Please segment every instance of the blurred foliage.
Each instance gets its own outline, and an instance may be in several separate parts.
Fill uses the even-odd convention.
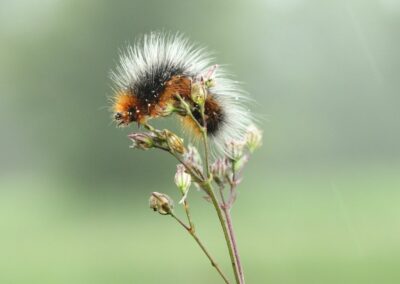
[[[240,246],[249,283],[398,283],[400,258],[399,224],[400,152],[400,95],[400,65],[398,28],[400,24],[400,3],[394,0],[348,1],[289,0],[243,1],[126,1],[0,0],[0,283],[161,283],[201,283],[217,281],[217,275],[188,237],[172,221],[153,214],[147,207],[147,198],[150,191],[164,191],[177,197],[172,180],[176,163],[169,157],[153,151],[131,151],[126,135],[133,129],[116,129],[110,121],[107,97],[112,94],[108,74],[118,59],[118,51],[137,36],[152,30],[180,31],[215,52],[216,62],[227,65],[255,101],[250,107],[257,114],[265,134],[264,146],[249,164],[234,215]],[[228,268],[227,257],[211,208],[193,191],[194,217],[201,232],[220,261]],[[175,124],[172,120],[158,125]]]

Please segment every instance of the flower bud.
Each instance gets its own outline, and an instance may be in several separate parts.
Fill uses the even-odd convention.
[[[233,167],[234,171],[238,172],[245,166],[249,159],[249,155],[246,154],[244,155],[239,159],[234,161],[232,167]]]
[[[172,150],[178,153],[182,154],[185,152],[185,148],[183,143],[183,139],[179,137],[174,133],[167,130],[165,130],[165,135],[167,140],[167,144],[171,147]]]
[[[227,168],[226,159],[224,158],[219,158],[212,164],[211,169],[212,174],[216,182],[221,182],[225,179],[226,171],[227,173]]]
[[[202,81],[198,82],[193,82],[191,88],[191,98],[193,101],[194,102],[199,105],[204,105],[206,97],[206,95]]]
[[[202,162],[201,157],[197,149],[197,148],[192,145],[190,145],[189,144],[188,149],[183,158],[184,158],[184,161],[190,166],[197,169],[197,170],[201,171],[202,167]]]
[[[166,117],[172,114],[177,111],[173,104],[171,103],[161,106],[155,105],[158,114],[162,117]]]
[[[230,159],[234,160],[235,161],[239,160],[243,155],[244,143],[240,141],[234,140],[233,139],[228,141],[227,140],[225,147],[226,145],[226,152]]]
[[[173,202],[171,198],[167,195],[162,193],[157,192],[153,192],[150,197],[149,202],[149,207],[155,211],[156,211],[162,215],[167,215],[172,213],[173,206]]]
[[[177,169],[174,180],[176,185],[180,190],[183,196],[183,197],[179,203],[181,203],[185,200],[189,189],[191,184],[191,175],[187,173],[186,174],[185,168],[182,164],[178,164],[180,165],[177,165]]]
[[[187,173],[186,174],[185,168],[182,164],[178,164],[180,165],[177,165],[177,169],[174,180],[176,185],[180,189],[183,194],[187,191],[191,184],[191,175]]]
[[[262,131],[255,126],[253,125],[251,125],[248,129],[246,135],[246,143],[247,147],[251,153],[253,153],[255,149],[259,148],[262,144]]]
[[[130,138],[133,143],[131,146],[131,148],[135,148],[145,150],[152,148],[154,145],[154,138],[155,138],[154,134],[150,133],[133,133],[127,136]]]

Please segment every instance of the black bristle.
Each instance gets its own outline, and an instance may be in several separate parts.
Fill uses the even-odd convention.
[[[161,64],[149,68],[148,72],[143,73],[141,78],[135,82],[135,83],[131,88],[132,92],[136,95],[139,100],[144,103],[157,103],[159,99],[165,88],[166,82],[170,80],[174,76],[179,75],[183,75],[184,69],[183,67],[173,65],[169,63]]]
[[[224,120],[224,114],[220,108],[216,109],[208,106],[207,102],[206,101],[205,110],[205,117],[207,129],[207,134],[212,136],[217,134]],[[191,110],[194,117],[199,123],[200,125],[204,126],[204,124],[202,120],[200,110],[198,106]]]

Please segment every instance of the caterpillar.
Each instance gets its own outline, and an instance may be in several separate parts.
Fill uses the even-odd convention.
[[[208,137],[218,148],[222,148],[225,141],[243,137],[245,130],[252,122],[252,116],[246,106],[247,98],[237,82],[230,79],[222,68],[213,64],[209,54],[205,49],[189,42],[183,35],[158,32],[152,32],[137,39],[134,45],[130,45],[121,53],[117,67],[111,73],[111,78],[115,84],[111,110],[113,114],[113,118],[119,126],[127,126],[134,122],[144,125],[149,119],[171,115],[179,104],[178,95],[191,105],[193,116],[197,122],[183,113],[176,112],[181,119],[183,127],[196,137],[199,132],[198,125],[206,126]],[[191,98],[193,83],[205,78],[213,81],[207,88],[207,94],[204,104],[204,122],[196,105]]]

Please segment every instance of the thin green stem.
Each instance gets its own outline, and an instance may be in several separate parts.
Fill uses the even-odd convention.
[[[191,215],[189,209],[189,205],[186,199],[185,199],[183,203],[183,206],[188,220],[189,226],[189,228],[194,234],[195,230],[194,223],[192,222]]]
[[[189,227],[181,220],[175,215],[173,213],[169,214],[181,225],[185,228],[188,233],[190,234],[200,247],[210,261],[212,266],[214,267],[223,279],[226,284],[230,284],[229,280],[228,279],[222,271],[218,264],[217,263],[210,254],[202,242],[192,229]]]
[[[225,198],[223,192],[224,187],[220,187],[220,194],[223,206],[222,207],[227,224],[228,229],[231,241],[233,246],[235,258],[236,258],[237,266],[240,277],[241,280],[243,284],[245,283],[243,270],[236,242],[236,238],[234,232],[231,215],[230,212],[230,206],[226,203]]]
[[[227,245],[231,261],[231,264],[234,272],[235,278],[237,284],[242,284],[240,276],[237,268],[236,259],[234,253],[233,246],[227,227],[222,211],[217,198],[216,197],[214,191],[210,182],[205,182],[202,186],[204,190],[208,193],[210,197],[214,207],[217,213],[224,235]]]
[[[243,271],[240,258],[238,251],[236,240],[236,238],[234,232],[230,210],[225,206],[224,205],[223,209],[227,224],[228,229],[232,244],[236,261],[238,271],[241,281],[241,283],[245,283]]]
[[[240,278],[243,284],[245,283],[244,276],[244,274],[241,262],[235,235],[232,222],[231,214],[230,210],[234,201],[235,198],[233,197],[236,193],[237,180],[236,175],[237,177],[235,161],[231,160],[232,174],[232,182],[228,183],[230,184],[230,197],[229,204],[227,204],[224,198],[222,191],[221,192],[222,199],[223,205],[223,209],[229,232],[229,233],[233,247],[235,257]]]
[[[231,215],[230,212],[231,204],[228,204],[225,199],[223,192],[224,186],[220,184],[220,194],[223,206],[222,207],[225,217],[230,237],[232,243],[237,264],[238,270],[242,283],[245,283],[243,270],[236,242],[236,238],[234,232]],[[231,188],[231,195],[232,193],[235,189],[235,172],[233,168],[233,183],[230,184]]]

